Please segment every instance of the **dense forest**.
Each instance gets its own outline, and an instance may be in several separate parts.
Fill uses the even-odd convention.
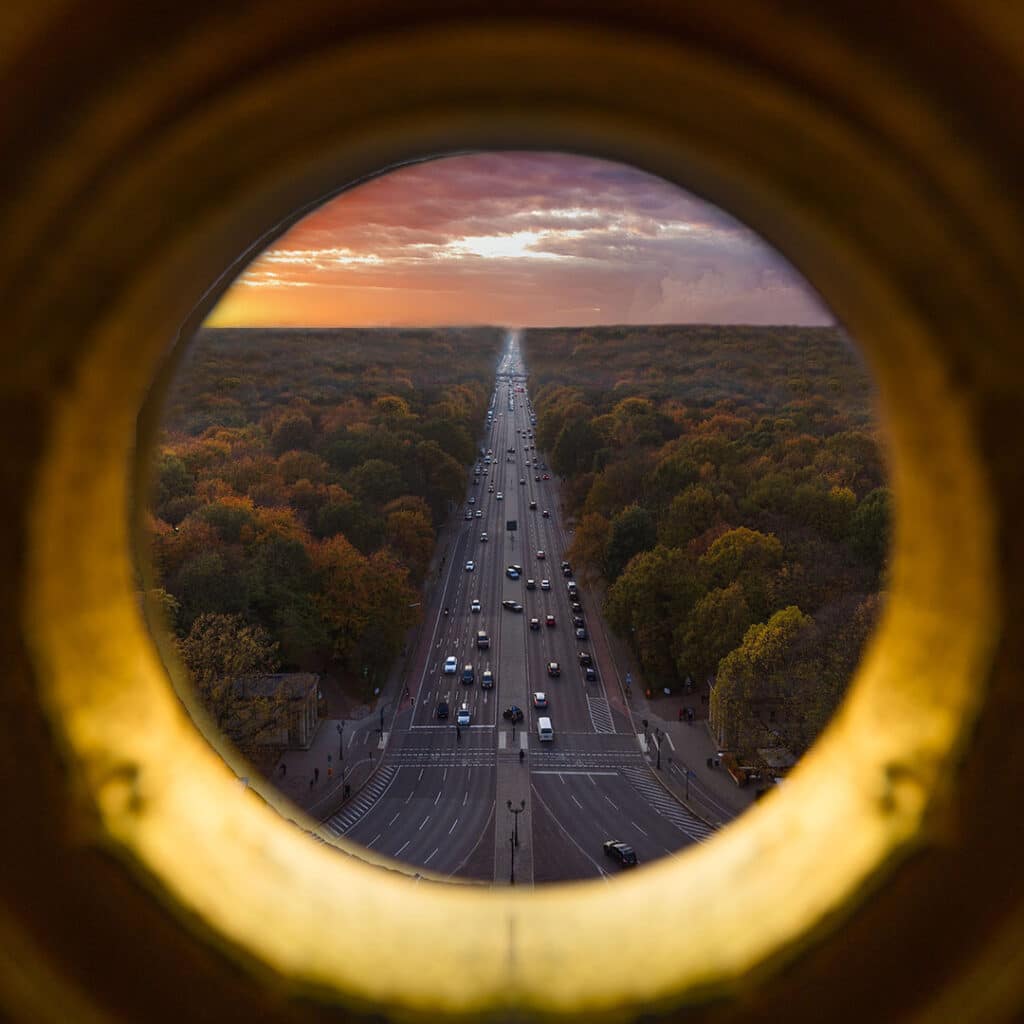
[[[727,747],[782,744],[798,755],[811,743],[840,701],[878,611],[888,546],[890,503],[867,371],[837,329],[696,326],[526,331],[524,350],[537,417],[537,441],[565,483],[563,495],[576,526],[570,556],[604,590],[607,621],[633,646],[649,687],[677,689],[689,678],[699,685],[713,681],[710,702]]]
[[[183,656],[218,723],[230,722],[230,678],[282,668],[332,672],[355,690],[369,691],[387,670],[417,612],[418,592],[451,502],[461,502],[492,388],[501,332],[495,329],[395,330],[280,330],[204,329],[192,341],[167,397],[150,504],[153,565],[161,585],[156,594],[178,635]]]

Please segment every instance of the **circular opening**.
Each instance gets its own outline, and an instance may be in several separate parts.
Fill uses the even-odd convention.
[[[626,165],[561,153],[486,152],[417,163],[362,184],[306,216],[247,266],[193,340],[165,399],[149,531],[158,573],[149,597],[167,611],[205,716],[249,760],[246,782],[271,787],[324,824],[321,830],[436,875],[518,884],[608,877],[708,839],[784,779],[836,711],[875,617],[887,542],[888,504],[867,373],[815,294],[777,253],[719,208]],[[525,331],[465,324],[527,324]]]
[[[870,194],[877,217],[898,216],[948,268],[959,264],[929,226],[939,222],[916,175],[882,161],[876,139],[783,88],[677,47],[586,32],[503,28],[374,40],[226,95],[183,129],[171,125],[142,166],[131,165],[96,198],[76,243],[93,251],[95,224],[147,206],[162,168],[201,167],[215,136],[224,163],[184,222],[153,237],[133,223],[133,245],[149,259],[119,269],[123,286],[91,325],[77,372],[64,389],[32,497],[25,616],[43,700],[100,834],[203,938],[304,993],[365,1008],[431,1018],[511,1011],[557,1015],[632,1014],[732,994],[829,935],[912,849],[920,849],[939,781],[948,777],[973,719],[998,622],[993,607],[993,517],[970,407],[949,371],[957,320],[944,327],[892,250],[861,231],[849,196]],[[497,138],[624,156],[672,181],[689,182],[754,223],[802,266],[864,346],[878,379],[892,447],[896,514],[890,604],[843,711],[782,792],[684,863],[664,862],[615,886],[557,886],[527,894],[416,884],[309,844],[236,779],[201,740],[173,696],[134,599],[128,539],[126,479],[136,416],[167,343],[203,291],[248,242],[330,181],[351,180],[412,153],[493,145]],[[424,990],[442,948],[474,966],[455,987]],[[418,109],[409,108],[408,68],[439,68],[436,80],[418,83]],[[318,97],[315,124],[294,117],[296,99]],[[527,89],[511,89],[493,68],[517,65]],[[805,170],[825,166],[835,170],[827,190],[817,190]],[[340,99],[360,95],[359,117]],[[74,517],[62,499],[78,495]],[[687,935],[685,956],[671,939]],[[613,931],[615,943],[592,941]]]

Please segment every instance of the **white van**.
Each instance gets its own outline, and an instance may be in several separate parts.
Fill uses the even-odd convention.
[[[549,741],[553,740],[553,729],[550,717],[538,717],[538,737],[540,741]]]

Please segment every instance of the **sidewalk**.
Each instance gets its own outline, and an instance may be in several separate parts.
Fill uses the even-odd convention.
[[[634,731],[643,737],[647,759],[658,777],[679,801],[699,817],[716,826],[723,825],[746,810],[755,800],[754,787],[738,788],[722,766],[708,768],[708,758],[714,765],[718,751],[707,724],[708,706],[701,701],[702,688],[695,685],[691,693],[665,696],[659,692],[647,697],[640,669],[627,643],[606,627],[604,631],[610,651],[624,680],[628,672],[632,679],[628,696],[623,692],[622,698],[631,715]],[[691,723],[680,719],[680,710],[685,715],[688,707],[693,709],[694,719]]]

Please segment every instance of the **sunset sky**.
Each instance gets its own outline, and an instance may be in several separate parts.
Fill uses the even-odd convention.
[[[714,206],[662,180],[625,165],[566,154],[501,152],[454,156],[403,167],[342,194],[302,220],[259,256],[224,296],[207,321],[218,326],[333,326],[446,325],[557,326],[636,323],[830,324],[834,319],[802,277],[759,237]]]

